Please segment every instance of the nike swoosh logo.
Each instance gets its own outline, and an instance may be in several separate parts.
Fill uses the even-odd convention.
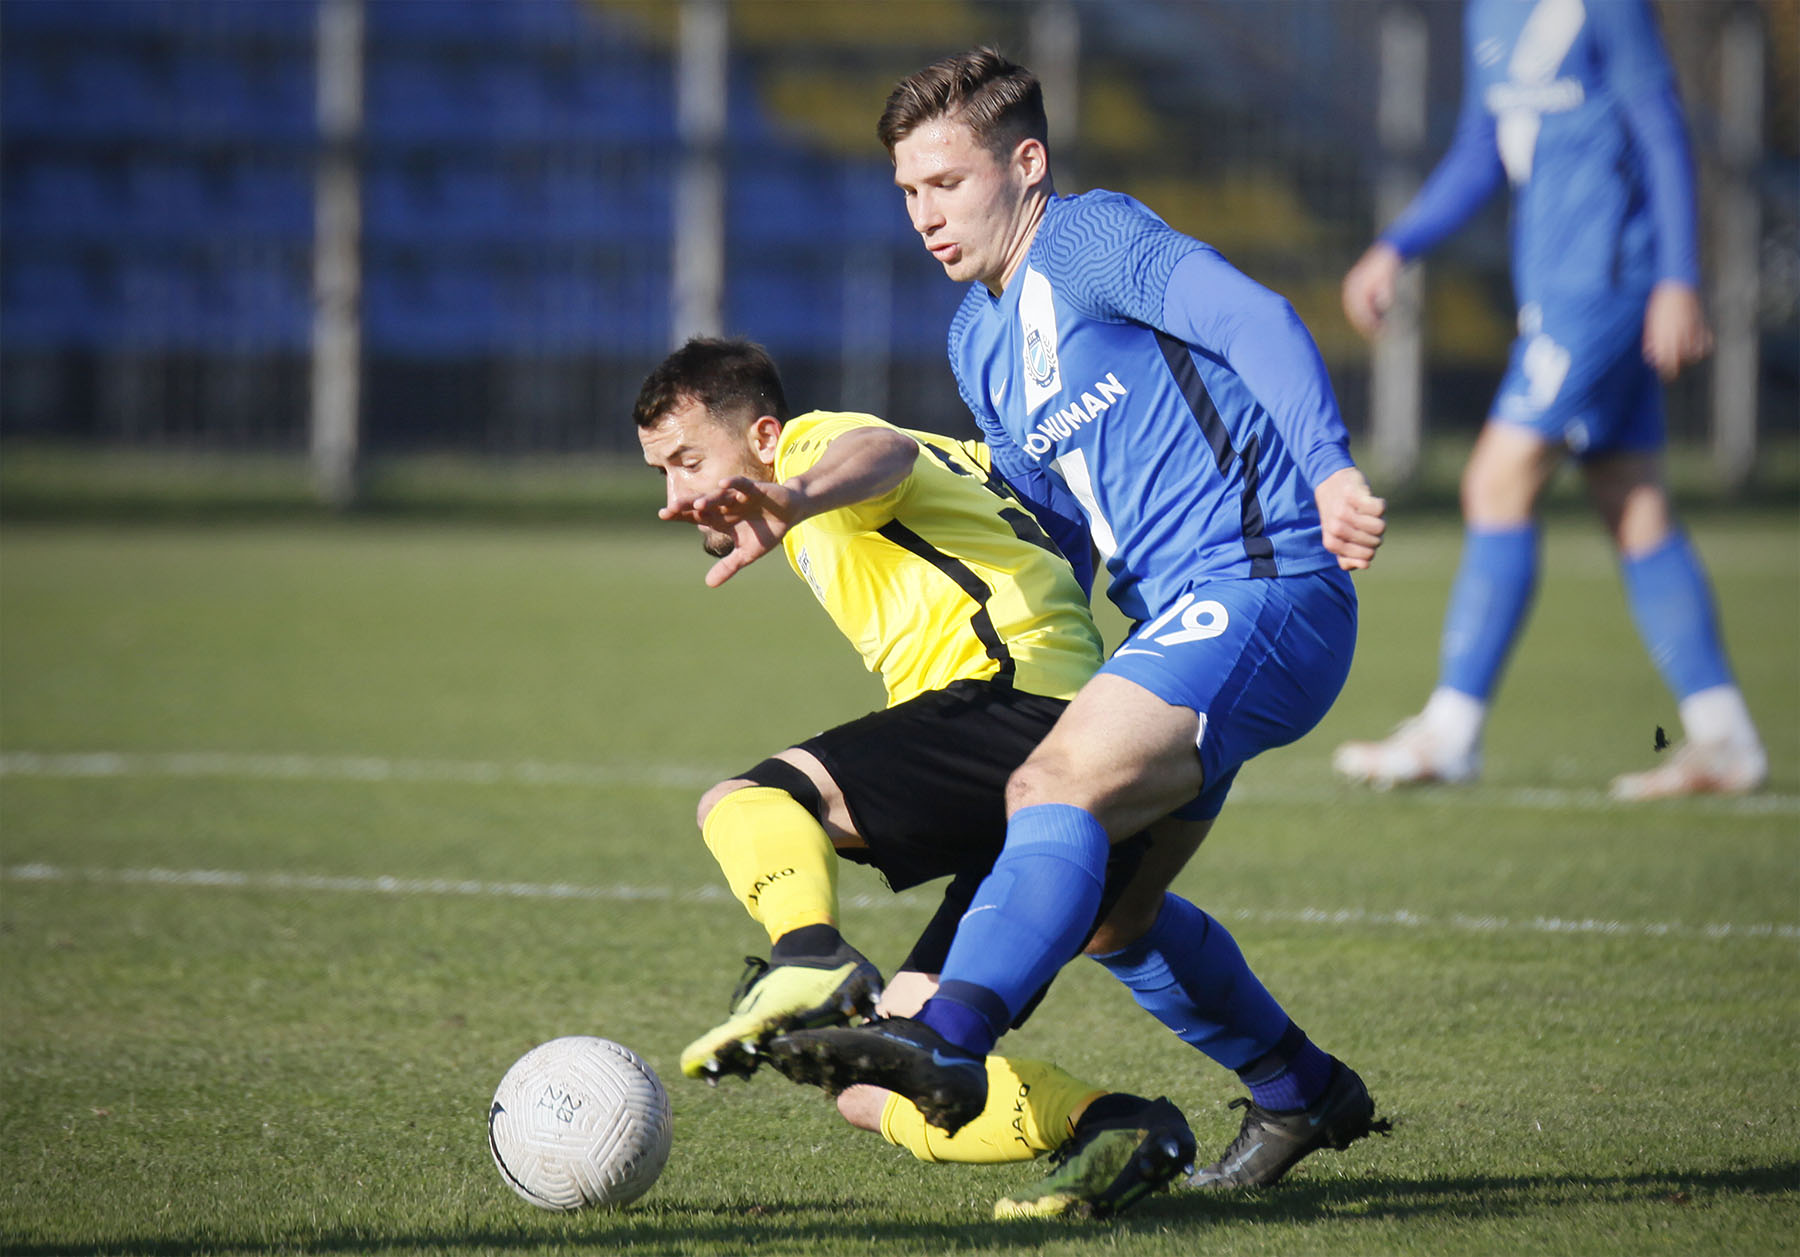
[[[961,1056],[946,1056],[939,1050],[933,1048],[932,1059],[934,1066],[945,1069],[979,1067],[985,1075],[985,1063],[973,1061]]]
[[[1114,652],[1115,657],[1125,655],[1144,655],[1156,657],[1163,657],[1163,652],[1138,648],[1122,647]]]
[[[1260,1150],[1263,1145],[1260,1141],[1247,1149],[1225,1167],[1226,1173],[1235,1173],[1243,1167],[1255,1153]]]

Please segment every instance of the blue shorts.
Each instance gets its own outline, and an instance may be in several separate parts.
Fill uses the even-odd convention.
[[[1299,576],[1208,581],[1195,584],[1159,615],[1137,626],[1099,671],[1131,680],[1171,704],[1192,709],[1201,717],[1197,743],[1204,784],[1200,794],[1173,814],[1186,820],[1217,817],[1240,765],[1262,751],[1293,742],[1315,726],[1332,704],[1347,678],[1356,639],[1357,600],[1349,574],[1335,568]]]
[[[1644,361],[1641,345],[1647,296],[1634,290],[1590,300],[1566,299],[1529,304],[1520,310],[1520,332],[1491,412],[1494,420],[1528,428],[1551,444],[1564,445],[1579,459],[1620,452],[1660,450],[1665,440],[1661,384],[1653,368]]]

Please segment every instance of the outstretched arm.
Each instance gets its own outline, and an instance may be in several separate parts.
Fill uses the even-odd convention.
[[[704,578],[709,587],[718,587],[743,568],[777,548],[788,531],[804,519],[878,498],[897,487],[910,473],[920,448],[914,440],[897,430],[871,427],[852,430],[834,438],[810,469],[779,483],[740,476],[721,481],[715,491],[674,503],[658,512],[663,519],[685,519],[732,535],[735,548],[716,562]]]

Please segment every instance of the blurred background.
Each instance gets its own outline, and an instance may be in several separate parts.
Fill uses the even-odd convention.
[[[893,82],[936,57],[987,41],[1031,65],[1047,83],[1059,192],[1103,186],[1131,193],[1294,302],[1322,347],[1362,457],[1399,493],[1446,492],[1497,381],[1513,330],[1501,199],[1422,269],[1415,315],[1375,358],[1339,312],[1340,277],[1447,146],[1458,102],[1460,5],[1446,0],[72,0],[0,0],[0,510],[16,518],[81,505],[205,501],[342,509],[439,498],[590,504],[613,483],[644,487],[628,410],[644,372],[690,333],[748,334],[776,352],[797,406],[870,410],[908,426],[971,433],[943,356],[945,329],[960,294],[912,236],[872,127]],[[1701,181],[1703,247],[1719,352],[1669,392],[1678,489],[1719,501],[1791,496],[1800,482],[1800,0],[1664,0],[1657,8],[1680,80]]]

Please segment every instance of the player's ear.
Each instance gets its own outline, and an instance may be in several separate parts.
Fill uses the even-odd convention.
[[[1027,137],[1019,142],[1012,154],[1012,166],[1019,176],[1023,187],[1030,188],[1042,182],[1047,182],[1049,173],[1049,160],[1045,143],[1034,137]]]
[[[772,416],[764,415],[753,421],[746,431],[746,438],[752,452],[763,462],[770,465],[774,464],[781,430],[781,421]]]

